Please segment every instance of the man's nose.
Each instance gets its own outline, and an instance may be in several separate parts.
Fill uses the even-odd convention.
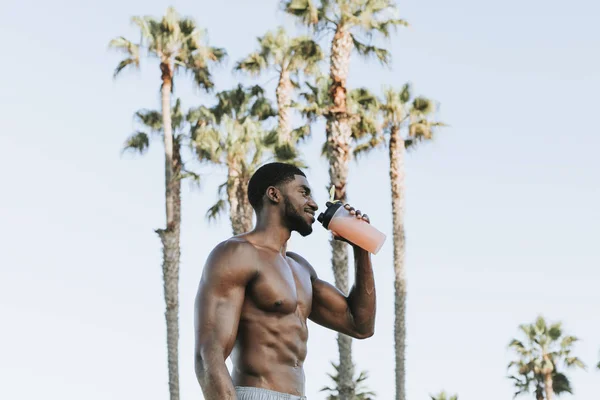
[[[311,198],[309,204],[309,206],[313,209],[315,210],[313,211],[317,211],[319,207],[318,208],[318,204],[314,201],[315,200]]]

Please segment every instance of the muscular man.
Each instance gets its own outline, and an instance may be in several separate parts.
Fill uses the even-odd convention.
[[[303,172],[292,165],[273,163],[260,167],[249,182],[248,197],[257,215],[257,222],[254,231],[233,237],[217,245],[207,259],[199,286],[195,306],[195,322],[196,340],[195,363],[197,377],[206,400],[304,400],[305,382],[303,365],[307,352],[307,319],[326,327],[358,339],[373,336],[376,304],[373,272],[369,253],[354,245],[356,279],[348,297],[331,285],[319,279],[312,265],[298,254],[285,251],[292,231],[296,231],[303,236],[310,235],[318,207],[311,195],[311,188]],[[224,360],[231,355],[233,368],[230,376]],[[368,222],[368,217],[346,205],[350,212]]]

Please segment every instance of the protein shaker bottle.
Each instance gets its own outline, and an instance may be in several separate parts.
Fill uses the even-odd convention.
[[[378,230],[370,224],[363,220],[358,218],[347,210],[340,201],[333,202],[329,201],[326,203],[327,209],[318,216],[317,220],[327,229],[369,252],[376,255],[386,240],[386,235]]]

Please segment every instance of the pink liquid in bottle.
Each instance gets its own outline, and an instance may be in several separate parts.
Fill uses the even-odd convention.
[[[335,203],[327,202],[328,209],[319,215],[318,220],[322,223],[325,228],[329,230],[367,251],[373,254],[377,254],[386,240],[386,235],[378,230],[370,224],[358,218],[343,207],[342,203],[339,202]]]

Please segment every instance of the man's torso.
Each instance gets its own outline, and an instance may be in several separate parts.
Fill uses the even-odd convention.
[[[285,258],[279,253],[255,246],[255,260],[258,272],[255,278],[247,285],[234,348],[231,355],[233,363],[232,377],[234,385],[256,387],[297,395],[304,395],[304,379],[303,363],[306,357],[308,336],[307,321],[312,306],[312,284],[310,269],[298,262],[298,256],[288,252]]]

